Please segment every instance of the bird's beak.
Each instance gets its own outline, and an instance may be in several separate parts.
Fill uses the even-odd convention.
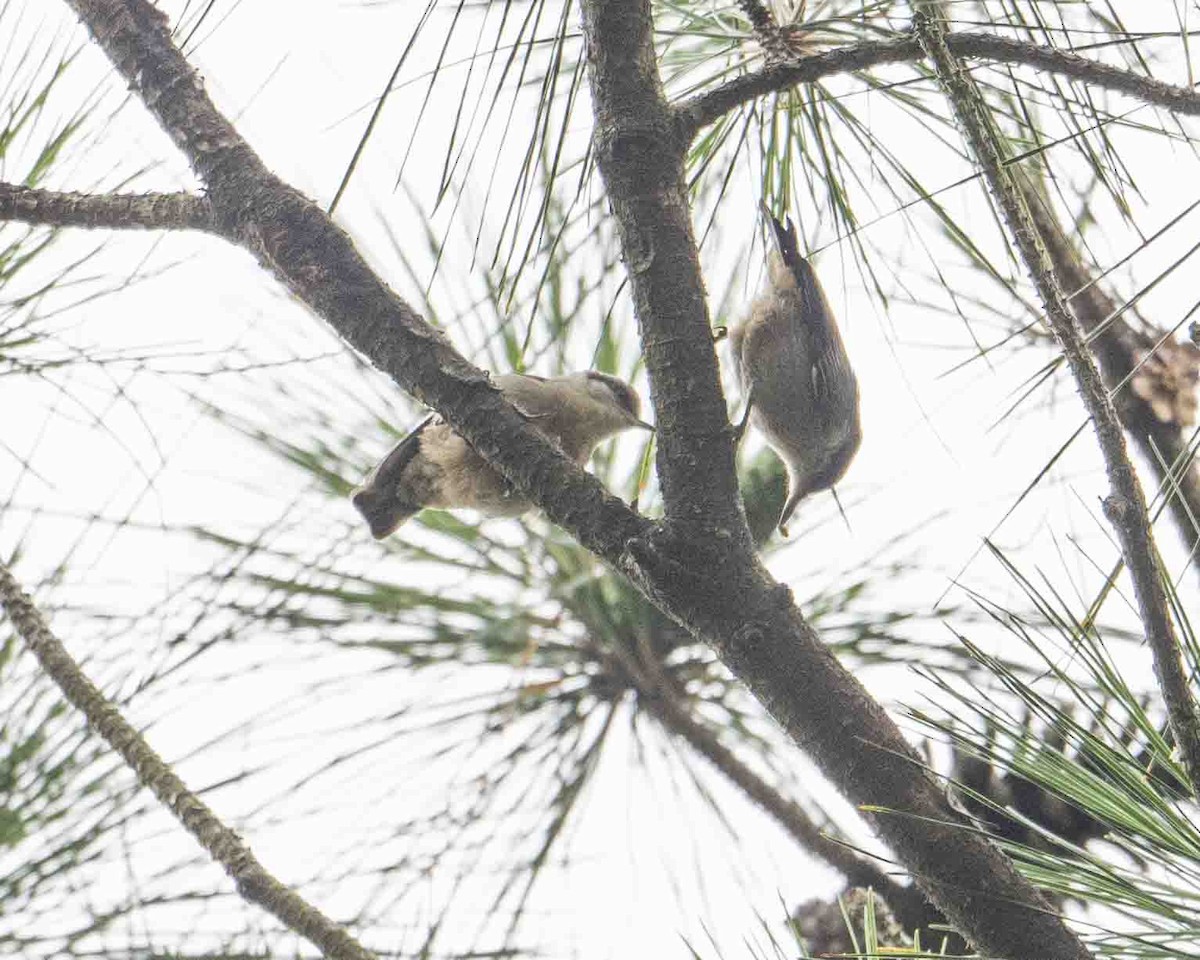
[[[631,423],[631,426],[652,432],[656,432],[656,427],[653,425],[639,419],[634,418]]]
[[[764,199],[760,199],[759,207],[767,224],[770,229],[769,232],[775,249],[782,254],[784,251],[786,234],[784,231],[785,228],[773,214]]]
[[[769,227],[774,249],[802,288],[812,285],[811,268],[806,259],[800,255],[796,230],[789,216],[782,222],[772,214],[764,200],[760,200],[760,207]]]

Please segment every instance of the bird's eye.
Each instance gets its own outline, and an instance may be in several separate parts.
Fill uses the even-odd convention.
[[[602,384],[620,407],[635,417],[639,416],[640,406],[640,399],[632,388],[621,380],[613,376],[595,371],[588,371],[588,377]]]
[[[640,402],[636,393],[628,386],[623,383],[613,383],[610,387],[620,405],[629,413],[636,418],[639,414]]]

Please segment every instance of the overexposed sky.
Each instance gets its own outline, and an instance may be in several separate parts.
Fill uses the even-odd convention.
[[[58,351],[104,352],[113,362],[5,382],[0,550],[22,549],[19,573],[31,584],[69,558],[64,585],[44,593],[78,609],[55,620],[62,637],[192,785],[223,784],[209,799],[242,832],[264,864],[336,915],[371,915],[365,941],[383,950],[415,950],[449,899],[456,903],[445,945],[470,943],[477,930],[493,930],[494,852],[418,875],[438,843],[404,827],[419,817],[456,814],[509,741],[498,738],[464,754],[444,746],[462,734],[425,726],[468,699],[497,696],[515,682],[510,670],[404,672],[383,654],[324,645],[309,627],[224,637],[194,661],[187,654],[222,634],[220,610],[197,620],[205,573],[228,558],[193,528],[288,544],[318,560],[417,587],[458,588],[446,571],[380,553],[347,504],[315,495],[308,477],[234,428],[298,440],[340,428],[359,437],[347,460],[366,465],[392,442],[373,417],[405,426],[419,414],[390,382],[354,363],[336,337],[242,252],[200,235],[77,234],[63,237],[42,271],[98,250],[38,312]],[[900,575],[875,578],[864,607],[929,613],[943,600],[964,601],[955,581],[1010,603],[1018,592],[979,548],[987,536],[1084,610],[1116,558],[1098,504],[1106,488],[1090,432],[1077,441],[1010,516],[1009,509],[1084,418],[1070,384],[1060,373],[1008,413],[1053,350],[1005,348],[961,366],[981,344],[998,343],[1020,308],[967,269],[923,209],[907,210],[881,188],[860,216],[890,308],[884,311],[831,218],[805,198],[798,212],[861,382],[865,445],[841,488],[849,529],[826,494],[802,505],[790,542],[769,563],[801,601],[904,559]],[[552,862],[538,884],[519,942],[552,956],[687,955],[684,938],[705,955],[740,956],[763,916],[778,931],[781,906],[838,890],[837,876],[801,855],[782,833],[714,775],[701,774],[738,841],[698,798],[671,744],[622,720],[568,824],[570,863]],[[501,370],[477,308],[531,120],[528,100],[472,114],[478,149],[430,220],[445,249],[435,272],[419,212],[431,213],[475,44],[499,14],[469,8],[444,55],[445,77],[425,95],[456,5],[445,3],[412,56],[336,215],[374,265],[410,302],[431,304],[456,345],[479,363]],[[393,64],[424,11],[425,3],[297,4],[221,2],[186,47],[215,101],[275,172],[325,205],[330,202]],[[79,143],[46,184],[59,189],[195,189],[187,167],[60,3],[30,2],[0,19],[9,50],[82,49],[37,122],[50,130],[88,95],[96,102]],[[1102,264],[1120,259],[1200,196],[1192,144],[1135,128],[1138,115],[1109,129],[1137,197],[1128,226],[1098,190],[1091,242]],[[134,892],[220,889],[218,868],[192,862],[191,840],[155,812],[126,829],[68,910],[120,901]],[[954,186],[970,169],[935,137],[857,84],[836,82],[879,135],[918,158],[925,183],[995,262],[1008,270],[1001,238],[978,183]],[[703,253],[711,302],[742,307],[761,280],[757,159],[740,164]],[[257,911],[226,900],[136,913],[109,930],[110,941],[169,945],[180,930],[198,950],[246,928],[274,929]],[[624,371],[636,367],[636,326],[627,297],[609,281],[590,299],[563,349],[570,366],[587,366],[604,313],[622,333]],[[1112,283],[1127,296],[1188,253],[1200,218],[1195,212],[1113,274]],[[1195,302],[1190,259],[1145,297],[1142,311],[1163,327],[1180,323]],[[909,670],[893,666],[861,674],[882,699],[917,704],[924,687]],[[606,253],[587,234],[610,232],[598,218],[571,232],[570,276],[589,279]],[[1140,5],[1130,29],[1177,29],[1170,3]],[[798,756],[788,773],[834,809],[846,810]],[[590,118],[584,91],[566,140],[569,156],[582,154]],[[520,845],[537,808],[480,839]],[[1184,50],[1159,45],[1162,79],[1187,79]],[[380,746],[324,776],[311,776],[333,757],[376,739]],[[1159,540],[1172,570],[1184,569],[1175,532],[1164,524]],[[1079,162],[1066,155],[1056,173],[1073,186],[1085,180]],[[195,17],[202,4],[164,3],[173,23]],[[636,461],[639,437],[618,440],[619,464]],[[518,538],[513,521],[484,522],[497,539]],[[24,175],[20,152],[4,157],[5,180]],[[141,683],[177,663],[172,679],[138,692]],[[1113,623],[1132,623],[1119,597],[1107,610]],[[934,619],[916,629],[939,641],[949,635]],[[1132,672],[1149,677],[1144,659],[1128,650]],[[535,327],[532,355],[547,347],[544,327]],[[511,322],[530,323],[527,297]],[[1193,577],[1182,577],[1184,597],[1195,602]],[[55,916],[26,920],[42,933]],[[1113,97],[1116,112],[1137,106]]]

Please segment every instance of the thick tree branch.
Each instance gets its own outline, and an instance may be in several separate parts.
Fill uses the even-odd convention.
[[[372,273],[347,236],[315,205],[271,174],[208,99],[198,78],[171,42],[163,17],[145,0],[69,0],[104,51],[187,157],[206,186],[221,232],[247,247],[317,313],[408,391],[434,408],[491,463],[584,545],[627,575],[660,609],[710,645],[844,793],[859,805],[901,811],[870,817],[884,838],[948,917],[985,952],[1002,957],[1083,958],[1087,952],[1005,857],[983,838],[964,828],[885,711],[835,659],[795,609],[788,590],[772,580],[758,561],[739,506],[730,428],[720,387],[682,173],[683,141],[660,91],[646,0],[607,0],[585,4],[585,24],[597,111],[596,148],[617,217],[640,321],[660,431],[659,467],[669,520],[658,527],[633,513],[545,441],[499,394],[483,372],[472,366]]]
[[[713,123],[729,111],[769,93],[812,82],[831,75],[863,70],[879,65],[920,60],[926,55],[916,37],[891,41],[867,42],[836,48],[783,63],[773,63],[756,72],[745,74],[676,105],[680,134],[690,140],[703,126]],[[960,32],[946,34],[945,42],[952,54],[963,58],[1024,65],[1070,77],[1131,96],[1180,114],[1200,115],[1200,91],[1144,77],[1122,68],[1096,62],[1074,53],[989,34]]]
[[[351,344],[420,401],[435,409],[522,490],[540,492],[535,499],[551,518],[569,528],[586,547],[609,557],[620,557],[629,539],[647,532],[651,526],[605,490],[596,479],[569,460],[503,398],[484,371],[467,362],[440,332],[429,325],[372,272],[347,235],[313,202],[272,174],[207,96],[201,80],[172,42],[165,16],[146,0],[68,0],[106,54],[180,149],[204,183],[219,234],[244,247]]]
[[[193,229],[207,231],[215,231],[214,211],[205,197],[187,193],[105,194],[62,193],[0,182],[0,221],[15,221],[34,225],[69,226],[116,229]]]
[[[610,663],[610,667],[624,675],[637,693],[639,704],[668,731],[686,742],[782,827],[802,848],[840,872],[850,887],[870,887],[882,896],[908,932],[944,923],[945,919],[925,899],[916,887],[900,885],[877,864],[823,831],[801,806],[759,775],[722,742],[718,734],[688,709],[685,696],[664,672],[652,653],[639,656],[619,642],[602,646],[601,653]],[[922,939],[928,942],[928,930]]]
[[[772,581],[759,563],[738,505],[732,447],[693,234],[684,171],[687,138],[677,136],[676,116],[663,96],[654,50],[650,0],[583,0],[582,13],[595,117],[594,147],[619,232],[637,311],[660,429],[659,475],[670,525],[637,553],[676,568],[665,595],[661,583],[652,583],[652,598],[706,640],[840,789],[856,803],[900,812],[870,819],[937,906],[983,952],[1000,957],[1084,957],[1087,952],[1006,859],[981,836],[964,828],[882,707],[840,665],[796,610],[788,591]],[[705,570],[721,571],[717,582],[709,586]]]
[[[14,628],[44,670],[58,686],[67,700],[84,714],[90,726],[121,756],[143,786],[150,790],[219,865],[223,867],[245,899],[261,906],[293,931],[309,940],[332,960],[374,960],[374,955],[359,944],[349,933],[279,881],[260,864],[238,834],[224,825],[204,802],[197,797],[89,679],[50,630],[42,616],[5,565],[0,562],[0,601]]]
[[[948,45],[939,0],[918,0],[914,15],[914,29],[939,78],[974,157],[981,168],[1046,309],[1047,319],[1073,372],[1079,394],[1093,424],[1106,467],[1111,492],[1104,502],[1104,511],[1116,531],[1133,584],[1139,612],[1153,655],[1156,675],[1166,704],[1171,726],[1195,795],[1200,796],[1200,718],[1190,689],[1163,584],[1159,560],[1143,491],[1126,449],[1124,436],[1115,408],[1057,280],[1044,243],[1021,188],[1006,165],[1002,138],[993,126],[991,114],[972,78]]]

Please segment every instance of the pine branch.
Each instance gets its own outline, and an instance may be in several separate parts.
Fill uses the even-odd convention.
[[[318,205],[268,171],[262,161],[208,97],[200,78],[173,44],[165,16],[146,0],[68,0],[96,41],[179,148],[203,182],[221,236],[248,250],[300,299],[331,324],[341,336],[422,403],[438,411],[477,451],[589,548],[628,570],[635,565],[624,554],[626,542],[649,531],[651,525],[606,491],[596,478],[572,462],[502,396],[485,372],[460,356],[443,333],[430,325],[374,273],[349,238]]]
[[[1047,198],[1031,184],[1019,180],[1030,212],[1047,249],[1052,267],[1077,319],[1086,333],[1109,390],[1114,392],[1114,406],[1124,428],[1136,444],[1168,496],[1175,525],[1194,566],[1200,568],[1200,464],[1195,463],[1190,441],[1194,424],[1187,408],[1194,400],[1194,379],[1200,355],[1193,343],[1178,343],[1167,333],[1138,331],[1124,318],[1131,314],[1153,332],[1154,328],[1132,308],[1124,309],[1100,282],[1096,271],[1086,263],[1071,236],[1075,231],[1063,227]]]
[[[413,395],[434,408],[488,461],[585,546],[626,575],[657,607],[712,647],[840,789],[860,806],[935,904],[984,951],[1003,957],[1083,958],[1086,950],[1005,857],[983,838],[965,828],[886,712],[834,658],[796,608],[787,589],[773,580],[758,560],[740,506],[730,429],[720,383],[682,171],[685,142],[661,93],[654,54],[648,0],[594,0],[584,6],[597,117],[596,148],[617,218],[642,332],[660,436],[658,464],[668,519],[656,525],[632,512],[558,451],[505,401],[489,380],[372,273],[347,236],[316,205],[271,174],[204,92],[203,84],[173,44],[165,19],[147,0],[69,0],[99,45],[189,160],[206,187],[222,233],[251,251],[320,316]]]
[[[867,42],[835,48],[791,61],[770,64],[759,70],[736,78],[675,105],[680,135],[689,140],[701,129],[719,119],[728,112],[765,95],[836,74],[849,73],[891,63],[922,60],[925,54],[917,37],[890,41]],[[1122,68],[1093,61],[1074,53],[989,34],[960,32],[945,34],[945,44],[953,55],[970,59],[1022,65],[1062,75],[1125,94],[1182,115],[1200,115],[1200,91],[1144,77]]]
[[[957,819],[941,790],[885,712],[825,648],[791,601],[790,593],[767,575],[756,555],[736,495],[732,434],[725,410],[683,170],[688,138],[678,136],[677,116],[665,100],[655,58],[650,0],[583,0],[582,9],[595,121],[594,150],[617,225],[641,332],[659,425],[658,468],[668,522],[658,534],[629,545],[634,554],[671,571],[672,590],[650,595],[712,648],[840,790],[861,807],[929,898],[981,952],[1003,957],[1083,958],[1087,951],[1000,851]],[[680,618],[679,593],[694,584],[696,605]],[[708,570],[721,572],[716,584],[703,575]]]
[[[775,62],[788,59],[791,54],[791,48],[782,34],[773,14],[760,0],[736,0],[737,5],[746,16],[750,23],[753,31],[769,62]]]
[[[722,742],[717,733],[695,716],[686,706],[681,692],[674,687],[652,655],[637,656],[618,643],[604,645],[602,652],[628,680],[637,693],[640,705],[659,721],[666,730],[681,738],[774,820],[805,850],[840,872],[850,887],[872,888],[887,902],[908,932],[947,922],[914,887],[900,885],[877,865],[838,839],[826,835],[801,806],[759,775]]]
[[[11,221],[37,225],[70,226],[113,229],[156,229],[175,230],[192,229],[214,232],[217,228],[212,207],[204,197],[183,192],[135,194],[92,194],[56,192],[0,182],[0,221]]]
[[[294,932],[309,940],[332,960],[374,960],[374,955],[359,944],[349,933],[279,881],[260,864],[238,834],[224,825],[204,802],[197,797],[89,679],[47,625],[40,612],[23,591],[6,565],[0,563],[0,602],[18,634],[44,670],[58,686],[65,698],[85,715],[90,726],[121,756],[143,786],[147,787],[234,881],[241,897],[264,908]]]
[[[918,0],[913,19],[915,32],[938,77],[969,146],[1008,225],[1011,236],[1045,306],[1047,320],[1063,350],[1092,423],[1105,463],[1111,491],[1102,504],[1106,515],[1116,531],[1133,584],[1139,612],[1153,655],[1156,675],[1166,703],[1169,720],[1195,795],[1200,796],[1200,718],[1191,692],[1162,580],[1162,573],[1143,491],[1126,449],[1125,438],[1113,403],[1051,266],[1047,250],[1022,191],[1007,166],[1003,139],[978,88],[948,43],[939,0]]]

